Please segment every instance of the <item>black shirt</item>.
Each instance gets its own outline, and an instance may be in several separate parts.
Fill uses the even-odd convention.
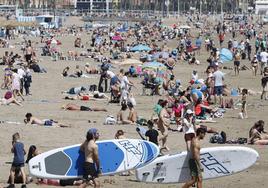
[[[156,144],[157,146],[158,144],[158,134],[159,136],[158,132],[159,131],[157,131],[153,129],[151,130],[146,131],[145,136],[148,137],[149,137],[149,141]]]

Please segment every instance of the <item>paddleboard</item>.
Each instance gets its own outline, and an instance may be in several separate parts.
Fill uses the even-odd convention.
[[[159,154],[159,148],[154,144],[150,142],[141,140],[131,139],[123,139],[121,140],[115,140],[99,141],[97,142],[102,175],[109,175],[118,173],[138,168],[143,166],[147,164],[156,158]],[[69,179],[81,177],[83,176],[83,167],[85,159],[84,153],[80,151],[80,143],[79,145],[75,145],[56,149],[43,153],[33,158],[29,162],[29,170],[31,175],[37,177],[41,178],[54,179]]]
[[[259,154],[254,150],[250,148],[244,147],[226,146],[228,147],[219,147],[205,148],[201,149],[200,160],[204,170],[202,174],[204,180],[209,179],[217,178],[234,174],[235,173],[240,172],[248,168],[254,164],[257,160],[259,158]],[[189,166],[188,165],[189,157],[186,151],[178,154],[170,155],[163,156],[158,158],[149,164],[136,170],[136,177],[138,181],[154,183],[183,183],[191,179]]]

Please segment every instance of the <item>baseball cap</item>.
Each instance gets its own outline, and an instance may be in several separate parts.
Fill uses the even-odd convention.
[[[193,114],[193,111],[190,109],[189,108],[186,112],[186,114]]]

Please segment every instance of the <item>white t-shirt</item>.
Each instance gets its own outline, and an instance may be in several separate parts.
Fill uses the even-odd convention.
[[[113,72],[108,70],[107,72],[106,72],[109,77],[109,78],[113,78],[115,76],[115,72],[114,74]]]
[[[121,89],[129,90],[128,89],[129,85],[129,81],[127,77],[128,76],[123,76],[122,80],[121,81]]]
[[[261,61],[262,62],[267,63],[268,53],[264,51],[260,53]]]
[[[195,131],[193,123],[189,122],[185,117],[183,120],[183,130],[185,134],[195,133]]]
[[[215,86],[223,86],[224,74],[224,73],[218,70],[217,71],[213,73],[213,77],[215,78]]]
[[[23,69],[19,68],[17,71],[20,78],[21,80],[25,75],[25,71]]]

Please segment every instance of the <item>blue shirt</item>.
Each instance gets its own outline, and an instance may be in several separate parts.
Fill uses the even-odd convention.
[[[14,155],[13,162],[13,163],[17,164],[21,164],[24,163],[24,144],[20,142],[16,142],[13,146]]]

